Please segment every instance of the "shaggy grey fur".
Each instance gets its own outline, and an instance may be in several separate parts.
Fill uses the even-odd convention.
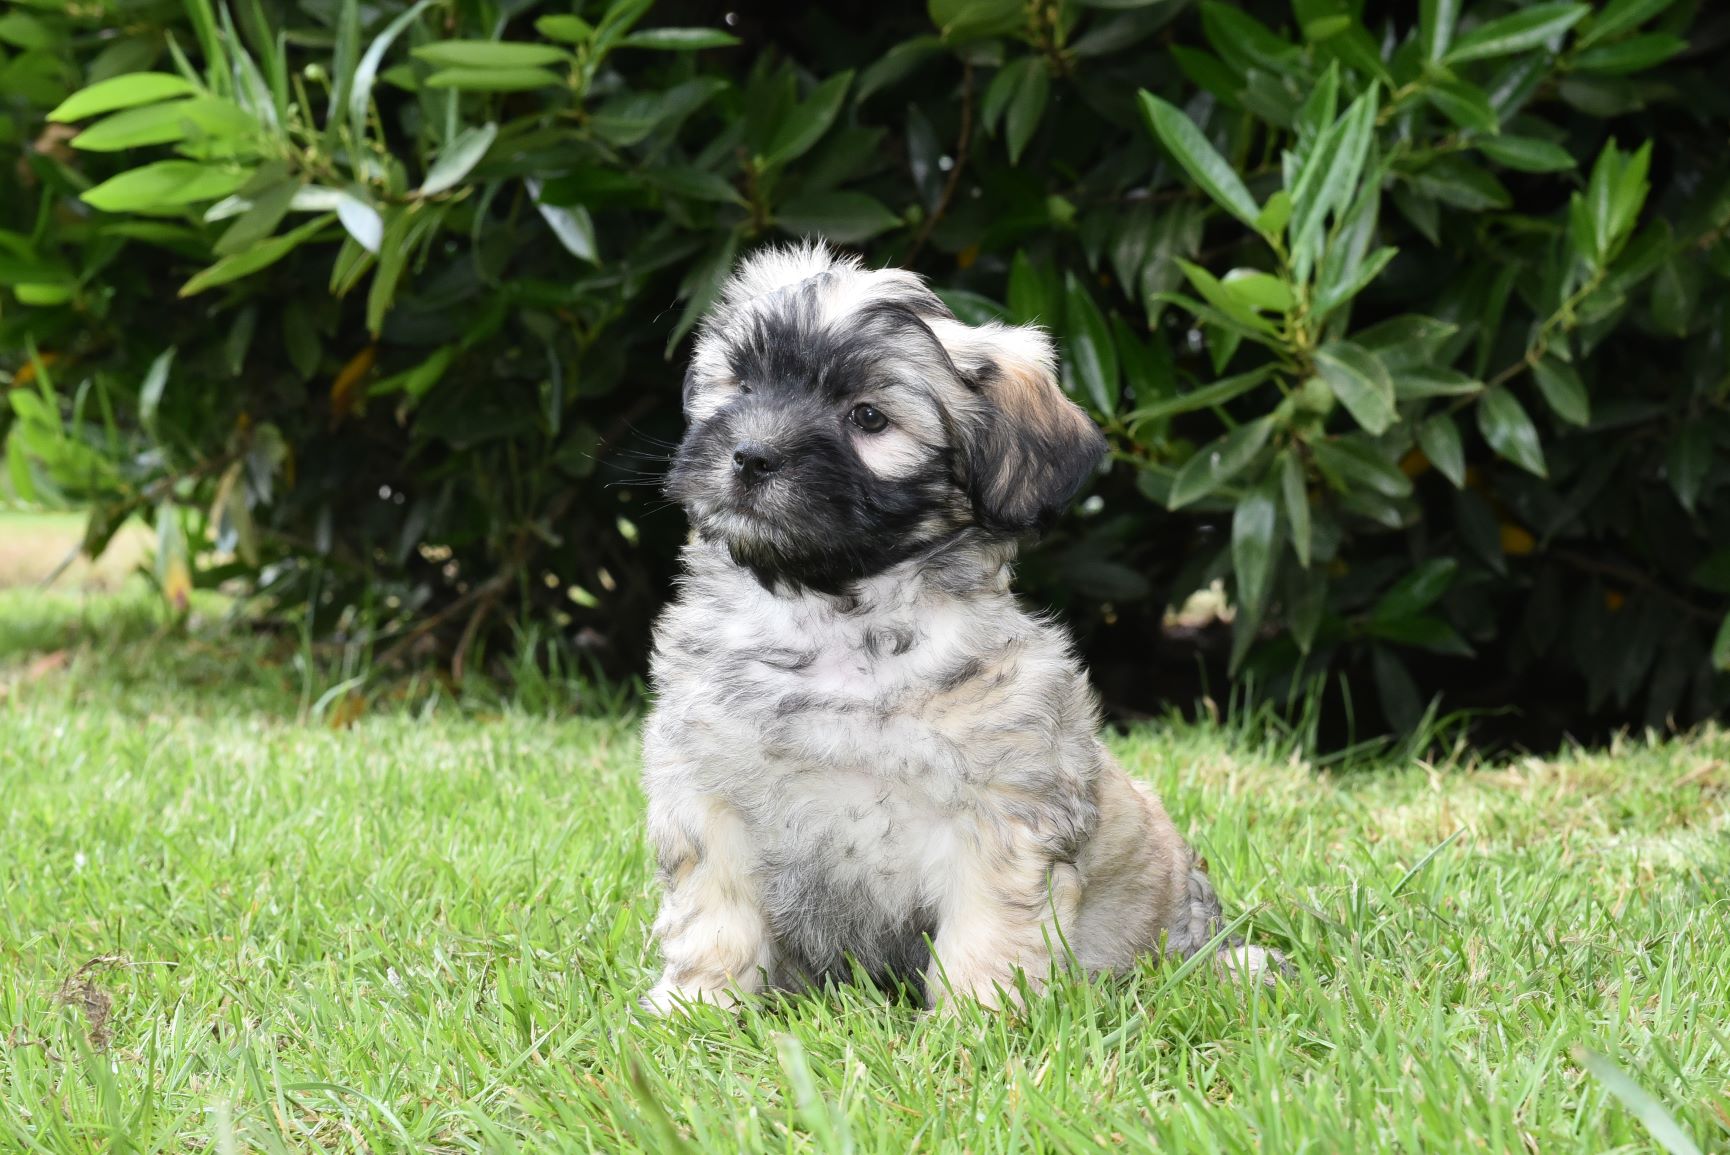
[[[649,830],[665,896],[656,925],[666,969],[644,1005],[661,1013],[698,999],[727,1004],[744,992],[849,979],[855,967],[878,980],[908,980],[935,1001],[950,991],[994,1005],[1013,989],[1018,968],[1037,985],[1066,947],[1088,971],[1120,969],[1151,948],[1193,954],[1218,933],[1221,908],[1198,863],[1154,797],[1127,778],[1096,739],[1096,700],[1061,628],[1019,607],[1009,587],[1017,539],[1061,510],[1097,464],[1104,441],[1053,381],[1050,343],[1036,329],[963,325],[912,275],[869,270],[811,247],[759,254],[741,267],[700,332],[685,390],[690,427],[669,484],[694,521],[678,595],[657,626],[652,671],[658,700],[643,734]],[[1265,953],[1241,947],[1226,961],[1262,973]]]

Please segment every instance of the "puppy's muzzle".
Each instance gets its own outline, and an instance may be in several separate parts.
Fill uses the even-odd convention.
[[[785,455],[762,442],[749,440],[736,444],[732,457],[734,473],[747,488],[754,487],[781,469],[785,463]]]

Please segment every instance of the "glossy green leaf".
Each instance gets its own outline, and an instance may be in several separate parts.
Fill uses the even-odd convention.
[[[335,215],[323,215],[282,236],[270,238],[247,250],[223,258],[192,277],[179,290],[179,296],[188,297],[263,270],[276,263],[333,221]]]
[[[1213,0],[1203,0],[1200,6],[1204,34],[1215,51],[1241,75],[1256,71],[1277,75],[1296,72],[1302,50],[1276,33],[1237,4]]]
[[[875,62],[860,71],[853,98],[855,105],[862,104],[876,92],[892,87],[908,77],[922,65],[943,53],[943,41],[937,36],[921,36],[897,43]]]
[[[359,59],[347,95],[347,110],[351,131],[358,140],[365,137],[365,128],[373,90],[386,54],[403,32],[410,27],[434,0],[418,0],[413,5],[393,19],[373,40]]]
[[[26,51],[50,52],[60,44],[64,35],[61,29],[24,11],[21,5],[0,16],[0,45],[8,44]]]
[[[1471,211],[1505,208],[1513,201],[1509,192],[1495,176],[1457,156],[1444,156],[1413,172],[1401,174],[1415,192],[1442,203]]]
[[[71,301],[76,293],[76,285],[68,282],[45,283],[39,282],[18,282],[11,287],[13,292],[21,305],[43,307],[51,307],[65,304]]]
[[[59,122],[75,121],[103,113],[132,108],[174,98],[199,95],[202,91],[196,84],[176,75],[152,72],[137,72],[114,77],[88,86],[65,100],[48,113],[47,119]]]
[[[1375,282],[1386,267],[1398,254],[1398,250],[1390,246],[1381,248],[1372,253],[1345,279],[1336,279],[1335,268],[1331,261],[1325,261],[1311,306],[1311,315],[1318,320],[1331,316],[1337,309],[1350,302]]]
[[[380,380],[369,388],[369,396],[381,396],[400,392],[412,399],[419,399],[429,392],[442,379],[458,351],[456,346],[447,345],[440,348],[414,368],[405,371]]]
[[[744,198],[729,180],[719,173],[690,166],[668,166],[644,170],[643,176],[651,183],[671,194],[689,199],[717,203],[745,204]]]
[[[1085,286],[1071,273],[1066,282],[1067,350],[1078,380],[1097,411],[1109,416],[1115,413],[1119,384],[1119,369],[1116,349],[1107,323]]]
[[[1271,336],[1278,335],[1278,327],[1259,314],[1249,298],[1234,291],[1205,269],[1181,258],[1176,261],[1185,275],[1205,300],[1227,318],[1244,328]]]
[[[1639,36],[1621,42],[1601,45],[1579,53],[1574,59],[1574,69],[1583,73],[1617,76],[1646,71],[1688,49],[1688,41],[1678,36],[1665,33]]]
[[[610,144],[621,147],[639,144],[665,125],[674,124],[696,111],[725,88],[725,83],[713,77],[690,80],[663,92],[623,92],[602,103],[590,117],[590,125],[595,134]]]
[[[1262,366],[1244,373],[1219,380],[1211,384],[1140,409],[1129,415],[1126,420],[1134,423],[1155,421],[1224,404],[1268,381],[1272,375],[1272,366]]]
[[[1049,74],[1041,61],[1032,57],[1035,66],[1029,70],[1009,101],[1005,117],[1005,138],[1011,165],[1017,163],[1038,126],[1048,100],[1050,81]]]
[[[563,49],[543,44],[484,40],[438,40],[411,49],[412,55],[433,65],[445,68],[488,70],[516,70],[551,66],[567,62],[571,56]]]
[[[1293,207],[1290,193],[1282,188],[1271,194],[1253,223],[1253,227],[1264,237],[1276,237],[1283,233],[1289,223]]]
[[[152,211],[177,208],[206,201],[213,201],[234,192],[245,184],[251,175],[248,171],[224,166],[211,166],[183,160],[164,160],[145,165],[117,175],[86,191],[81,198],[93,207],[109,212]]]
[[[1028,15],[1023,0],[928,0],[928,15],[945,41],[957,43],[1014,33],[1027,25]]]
[[[1301,565],[1308,568],[1312,556],[1312,520],[1307,489],[1307,480],[1304,467],[1295,448],[1289,447],[1279,453],[1277,466],[1282,503],[1290,529],[1293,547]]]
[[[1247,467],[1266,444],[1272,429],[1270,418],[1262,418],[1239,427],[1200,449],[1179,469],[1174,479],[1168,503],[1169,508],[1177,509],[1209,495],[1232,480]]]
[[[1392,380],[1396,399],[1401,402],[1444,397],[1468,396],[1482,392],[1485,387],[1482,382],[1456,370],[1441,368],[1403,368],[1392,372]]]
[[[1238,503],[1233,515],[1231,548],[1238,604],[1254,613],[1260,611],[1265,605],[1276,558],[1277,507],[1271,487],[1265,485],[1249,491]]]
[[[1294,301],[1290,286],[1274,275],[1257,270],[1240,268],[1229,271],[1219,282],[1224,289],[1254,309],[1276,313],[1285,313],[1293,309]]]
[[[1546,356],[1533,365],[1534,379],[1551,410],[1564,421],[1583,428],[1591,421],[1590,402],[1585,388],[1576,370],[1570,365],[1552,356]]]
[[[540,214],[566,251],[580,259],[593,263],[599,263],[598,247],[592,218],[586,207],[579,205],[564,207],[544,203],[541,199],[541,182],[531,179],[524,182]]]
[[[1035,266],[1025,250],[1018,250],[1012,262],[1008,286],[1007,302],[1011,316],[1020,324],[1037,323],[1054,330],[1061,327],[1063,315],[1061,291],[1051,278]]]
[[[1136,403],[1145,404],[1171,398],[1177,391],[1176,369],[1163,334],[1155,330],[1143,339],[1122,316],[1114,312],[1109,319],[1124,381]]]
[[[1653,323],[1660,330],[1676,337],[1685,337],[1690,330],[1700,295],[1703,268],[1691,252],[1673,252],[1655,268],[1652,282],[1650,302]]]
[[[577,16],[564,14],[556,14],[539,17],[535,23],[536,32],[548,39],[571,44],[582,44],[591,40],[595,33],[594,26],[587,21]]]
[[[620,41],[621,47],[682,52],[735,46],[741,43],[737,37],[718,29],[695,27],[665,27],[632,32]]]
[[[546,69],[532,67],[514,68],[468,68],[458,67],[443,69],[432,74],[425,82],[429,88],[445,88],[477,92],[511,92],[526,91],[562,84],[561,78]]]
[[[1429,608],[1447,591],[1458,571],[1458,563],[1454,558],[1442,557],[1424,561],[1395,583],[1377,602],[1372,611],[1372,617],[1381,620],[1396,620],[1411,617]]]
[[[1320,259],[1326,218],[1342,213],[1355,198],[1373,141],[1377,104],[1374,87],[1352,103],[1344,115],[1320,135],[1300,168],[1291,189],[1293,212],[1287,228],[1295,278],[1301,283],[1307,281],[1311,270]]]
[[[793,109],[779,126],[764,157],[765,166],[782,164],[804,155],[823,137],[835,120],[854,74],[848,70],[827,79],[814,90],[808,99]]]
[[[1387,369],[1375,355],[1353,341],[1331,341],[1315,351],[1313,358],[1317,373],[1360,426],[1373,435],[1379,435],[1391,425],[1395,416],[1395,395],[1393,381]]]
[[[981,294],[962,289],[936,289],[937,295],[963,323],[976,326],[995,321],[1006,321],[1008,317],[1003,307],[995,301]]]
[[[347,233],[366,251],[375,255],[379,252],[384,233],[383,221],[377,209],[354,196],[345,194],[337,203],[337,217]]]
[[[1379,703],[1388,723],[1399,733],[1410,733],[1423,718],[1423,701],[1416,684],[1405,666],[1386,646],[1376,645],[1371,648],[1372,668]]]
[[[1369,633],[1375,638],[1451,656],[1470,657],[1474,652],[1472,648],[1452,625],[1437,617],[1425,614],[1416,614],[1409,617],[1395,618],[1373,617],[1369,625]]]
[[[1453,81],[1438,81],[1423,88],[1425,98],[1446,117],[1459,127],[1476,133],[1493,134],[1499,130],[1499,120],[1488,93],[1475,86],[1457,80]]]
[[[1541,3],[1524,5],[1509,15],[1487,21],[1456,40],[1442,58],[1451,65],[1513,54],[1544,46],[1576,24],[1591,11],[1591,6],[1583,3]]]
[[[433,196],[452,188],[464,179],[484,157],[498,135],[498,126],[494,121],[464,129],[445,146],[429,169],[419,191],[421,196]]]
[[[1412,492],[1412,481],[1375,444],[1359,435],[1312,441],[1309,446],[1317,465],[1335,486],[1345,491],[1358,485],[1386,498],[1404,498]]]
[[[1675,4],[1677,0],[1611,0],[1581,24],[1578,41],[1580,48],[1588,48],[1602,41],[1612,39],[1639,26],[1661,14]]]
[[[1144,90],[1139,93],[1140,109],[1151,130],[1191,179],[1218,204],[1240,220],[1253,228],[1261,210],[1232,166],[1213,147],[1198,127],[1178,108]]]
[[[1027,55],[1010,62],[999,69],[986,90],[980,109],[981,123],[988,133],[996,134],[1012,99],[1025,82],[1030,73],[1039,69],[1042,65],[1036,56]]]
[[[1415,431],[1418,445],[1432,465],[1457,488],[1464,487],[1466,466],[1462,439],[1455,419],[1448,412],[1439,412],[1420,423]]]
[[[1452,322],[1415,314],[1401,314],[1356,332],[1352,338],[1361,346],[1373,352],[1393,373],[1408,369],[1432,367],[1445,344],[1458,331],[1458,326]]]
[[[855,244],[900,225],[901,219],[875,198],[860,192],[842,191],[815,194],[789,201],[776,211],[776,220],[780,227],[796,236],[823,237],[840,244]]]
[[[1479,428],[1489,446],[1501,457],[1540,477],[1548,476],[1543,450],[1536,428],[1519,400],[1507,388],[1495,388],[1485,393],[1476,405]]]
[[[153,360],[139,387],[138,408],[140,422],[152,436],[156,437],[156,420],[161,401],[168,383],[170,371],[177,349],[171,346]]]
[[[1692,421],[1684,424],[1671,445],[1666,460],[1666,472],[1669,483],[1679,502],[1690,515],[1694,514],[1713,460],[1712,438],[1709,428],[1699,421]]]
[[[1473,141],[1473,146],[1490,159],[1506,168],[1518,171],[1539,173],[1565,171],[1576,167],[1576,159],[1562,146],[1543,139],[1506,135],[1480,137]]]
[[[1442,60],[1451,44],[1458,19],[1461,0],[1419,0],[1419,38],[1425,59],[1431,62],[1438,62]]]
[[[74,146],[83,151],[108,152],[159,144],[173,143],[192,138],[215,138],[231,140],[252,134],[258,123],[230,100],[216,97],[195,97],[117,111],[90,125],[73,139]]]
[[[727,232],[704,259],[692,265],[680,286],[680,294],[685,304],[669,336],[665,349],[665,356],[670,359],[684,336],[715,300],[732,269],[740,238],[737,230]]]

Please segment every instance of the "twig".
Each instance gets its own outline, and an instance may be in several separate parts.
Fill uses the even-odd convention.
[[[1560,328],[1563,333],[1571,332],[1576,326],[1574,311],[1607,280],[1607,272],[1602,268],[1589,278],[1586,283],[1569,296],[1540,327],[1537,337],[1520,358],[1497,374],[1486,383],[1489,389],[1505,384],[1523,371],[1533,369],[1548,353],[1550,344],[1556,337],[1555,329]]]
[[[923,225],[908,253],[904,263],[909,266],[913,265],[935,228],[947,211],[954,197],[967,162],[970,146],[973,116],[973,64],[965,61],[962,82],[962,100],[961,119],[954,162],[937,203]]]
[[[464,670],[467,653],[473,644],[485,620],[489,616],[503,591],[506,582],[498,581],[496,577],[494,581],[487,584],[492,587],[479,602],[465,627],[451,658],[451,675],[454,682],[459,683],[463,680]],[[506,577],[502,571],[498,578]]]
[[[1666,599],[1697,619],[1715,624],[1721,620],[1721,616],[1696,605],[1655,579],[1637,570],[1610,562],[1605,562],[1571,550],[1550,550],[1551,555],[1580,569],[1625,582],[1632,586],[1650,591]]]
[[[481,584],[474,587],[441,609],[423,619],[410,628],[387,650],[378,658],[376,665],[381,668],[389,667],[404,651],[418,640],[448,621],[482,598],[496,596],[510,580],[515,569],[508,567]]]
[[[41,579],[37,586],[38,591],[48,589],[71,565],[83,552],[84,544],[82,540],[73,545],[48,574]]]

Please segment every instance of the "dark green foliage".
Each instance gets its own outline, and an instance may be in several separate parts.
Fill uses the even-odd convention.
[[[461,658],[519,614],[553,617],[616,673],[634,670],[683,525],[652,487],[668,442],[676,437],[681,343],[736,256],[773,238],[817,235],[928,274],[959,315],[1046,323],[1065,341],[1065,384],[1109,432],[1117,452],[1087,502],[1027,564],[1026,584],[1076,619],[1110,698],[1145,705],[1162,609],[1220,578],[1237,605],[1228,665],[1273,693],[1325,671],[1362,675],[1391,723],[1410,724],[1439,689],[1453,705],[1533,704],[1574,724],[1701,718],[1725,703],[1730,601],[1730,242],[1728,13],[1702,0],[1612,0],[1605,4],[943,0],[897,12],[862,3],[741,7],[728,24],[713,9],[686,4],[308,0],[25,2],[0,19],[0,370],[12,375],[3,428],[12,489],[92,503],[91,549],[132,513],[155,518],[163,589],[243,577],[278,611],[351,636],[439,641]]]

